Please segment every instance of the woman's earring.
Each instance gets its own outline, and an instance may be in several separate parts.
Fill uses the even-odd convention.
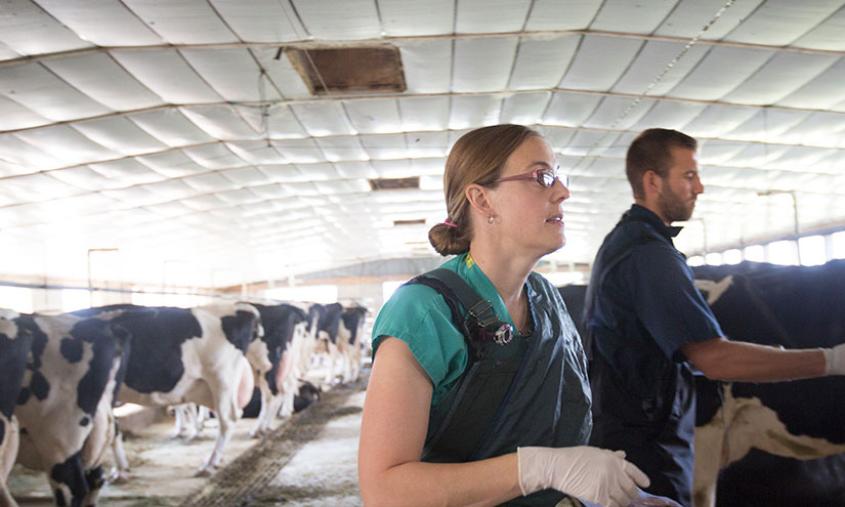
[[[494,215],[490,215],[487,220],[488,224],[492,224],[491,225],[495,223],[496,218]]]

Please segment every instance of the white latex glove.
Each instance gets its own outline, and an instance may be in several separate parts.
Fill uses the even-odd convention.
[[[845,375],[845,344],[841,344],[831,348],[821,349],[825,356],[826,364],[826,375]]]
[[[545,489],[552,488],[577,498],[600,504],[605,507],[625,507],[639,494],[637,486],[646,487],[650,484],[648,477],[630,462],[625,461],[625,452],[586,446],[562,448],[536,447],[521,447],[517,449],[519,483],[523,494],[527,495]]]

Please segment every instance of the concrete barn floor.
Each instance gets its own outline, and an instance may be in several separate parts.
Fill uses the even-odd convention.
[[[211,452],[216,434],[216,420],[211,420],[199,437],[190,442],[170,438],[173,428],[172,419],[155,423],[126,439],[125,444],[133,475],[127,483],[106,485],[97,505],[124,507],[261,506],[305,507],[326,505],[345,506],[361,506],[357,482],[357,445],[368,370],[364,370],[361,380],[353,385],[338,386],[323,394],[320,401],[289,419],[279,420],[272,434],[262,440],[250,439],[247,433],[255,423],[255,419],[242,419],[224,452],[224,466],[211,478],[194,477],[194,473]],[[9,479],[11,492],[21,506],[50,506],[54,503],[44,473],[30,471],[16,464]]]

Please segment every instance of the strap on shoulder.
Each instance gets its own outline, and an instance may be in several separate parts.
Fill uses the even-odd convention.
[[[423,274],[419,277],[434,278],[446,285],[468,313],[478,320],[479,325],[486,327],[497,323],[499,320],[490,302],[480,297],[476,291],[471,287],[458,275],[453,271],[443,268],[439,268]]]
[[[443,268],[439,268],[419,275],[408,282],[422,284],[433,288],[443,296],[451,310],[453,322],[460,330],[475,353],[481,352],[477,346],[480,342],[491,341],[501,344],[505,344],[511,340],[513,332],[511,326],[501,321],[496,314],[491,303],[483,298],[465,281],[453,271]]]

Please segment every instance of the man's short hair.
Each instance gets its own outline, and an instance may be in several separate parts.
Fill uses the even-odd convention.
[[[634,198],[644,198],[644,193],[642,180],[644,174],[650,170],[654,171],[662,178],[666,177],[673,162],[671,148],[674,147],[690,149],[694,151],[697,149],[697,141],[690,136],[676,130],[656,128],[646,130],[639,134],[629,147],[626,157],[626,174],[633,191]]]

